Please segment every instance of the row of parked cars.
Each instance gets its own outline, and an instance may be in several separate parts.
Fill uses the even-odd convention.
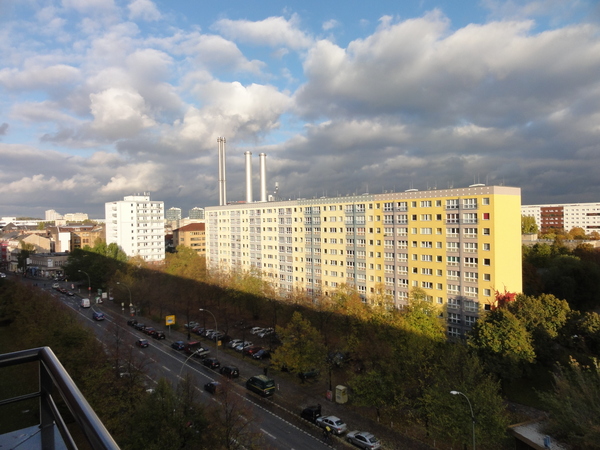
[[[347,431],[347,425],[339,417],[331,415],[323,416],[320,404],[306,407],[301,413],[301,417],[316,425],[332,434],[340,436]],[[360,448],[372,450],[381,448],[381,443],[372,433],[364,431],[355,430],[347,433],[345,437],[348,442]]]
[[[127,321],[127,325],[131,326],[140,331],[158,340],[167,338],[164,331],[154,329],[154,327],[148,326],[143,323],[139,322],[135,319],[131,319]]]

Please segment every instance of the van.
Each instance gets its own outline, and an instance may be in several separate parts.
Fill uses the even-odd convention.
[[[91,306],[90,301],[88,298],[82,298],[81,301],[81,307],[85,308],[89,308]]]
[[[264,397],[271,396],[274,394],[275,388],[275,384],[274,380],[264,375],[251,376],[246,383],[246,388],[261,395]]]

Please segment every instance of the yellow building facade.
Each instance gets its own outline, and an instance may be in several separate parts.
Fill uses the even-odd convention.
[[[207,265],[210,269],[229,270],[233,268],[254,271],[270,282],[283,296],[298,290],[315,297],[330,295],[343,284],[353,286],[367,303],[377,293],[384,292],[395,306],[401,308],[407,304],[412,289],[419,288],[425,293],[426,299],[441,306],[448,324],[448,335],[460,336],[473,325],[481,309],[487,308],[494,300],[495,291],[522,292],[520,219],[521,195],[519,187],[473,185],[467,188],[405,192],[343,197],[232,204],[206,208]]]

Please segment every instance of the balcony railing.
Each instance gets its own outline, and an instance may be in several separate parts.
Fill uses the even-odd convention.
[[[39,362],[39,391],[5,399],[0,399],[0,409],[21,402],[28,403],[34,399],[38,399],[39,405],[39,424],[0,435],[0,448],[14,448],[43,449],[53,450],[58,449],[76,449],[81,448],[71,434],[72,425],[67,426],[56,401],[66,406],[87,442],[83,444],[83,448],[102,449],[120,449],[88,403],[60,362],[49,347],[43,347],[0,355],[0,369],[11,366],[35,362]],[[6,417],[4,413],[0,413],[0,417]]]

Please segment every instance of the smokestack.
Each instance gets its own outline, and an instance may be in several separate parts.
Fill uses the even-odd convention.
[[[252,178],[252,171],[251,160],[252,154],[249,150],[244,153],[245,157],[246,189],[246,203],[253,203]]]
[[[260,167],[260,192],[261,202],[267,202],[266,177],[266,153],[259,153]]]
[[[227,204],[226,196],[226,167],[225,148],[226,138],[222,137],[217,138],[218,146],[218,151],[219,191],[220,197],[219,204],[222,206]]]

